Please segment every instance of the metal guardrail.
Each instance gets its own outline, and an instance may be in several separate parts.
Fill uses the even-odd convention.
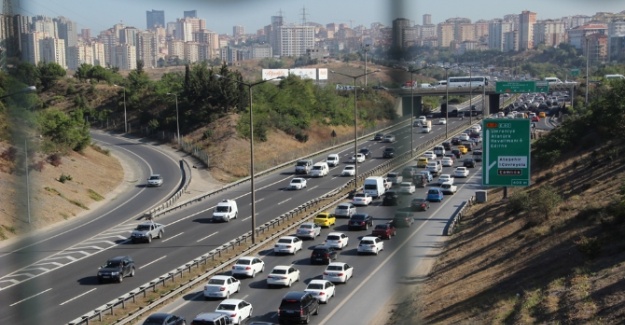
[[[177,191],[168,199],[164,202],[145,213],[142,217],[148,219],[153,219],[158,211],[164,210],[173,205],[184,193],[190,184],[192,179],[191,169],[188,163],[184,160],[180,160],[179,162],[182,175],[182,181]]]
[[[247,243],[251,238],[251,230],[244,234],[223,244],[207,253],[195,258],[188,262],[91,311],[71,321],[68,325],[88,324],[92,320],[96,318],[100,322],[105,312],[113,314],[115,308],[125,308],[126,303],[136,301],[137,296],[146,296],[148,291],[156,291],[157,286],[162,286],[178,277],[182,277],[185,272],[190,273],[192,269],[205,265],[210,260],[214,261],[227,252]],[[250,252],[262,247],[272,240],[302,223],[319,212],[347,198],[347,195],[341,193],[353,185],[354,179],[352,178],[345,184],[317,198],[311,200],[259,226],[255,230],[259,235],[277,228],[283,223],[288,222],[302,213],[306,214],[300,221],[274,234],[262,242],[248,248],[244,252]],[[210,276],[222,270],[237,259],[234,257],[196,278],[162,296],[147,307],[141,308],[129,316],[121,320],[116,324],[126,324],[137,319],[147,312],[155,308],[172,297],[196,285]],[[359,175],[356,179],[358,183],[362,182],[366,177],[383,174],[411,160],[411,152],[421,153],[446,137],[442,134],[418,145],[410,151],[388,160],[372,169]],[[455,225],[461,213],[456,213],[451,224]],[[466,127],[462,125],[452,130],[452,134]],[[321,206],[325,199],[334,199],[331,203]],[[186,162],[181,161],[181,167],[189,167]],[[189,182],[183,182],[182,188],[186,189]],[[446,228],[444,233],[448,235],[449,227]],[[207,197],[216,193],[212,193],[202,197]],[[326,150],[313,154],[314,156]],[[154,218],[158,215],[150,215]]]
[[[457,226],[462,219],[463,215],[465,209],[475,204],[475,197],[471,196],[468,200],[461,203],[447,223],[442,233],[446,236],[451,236],[454,232]]]

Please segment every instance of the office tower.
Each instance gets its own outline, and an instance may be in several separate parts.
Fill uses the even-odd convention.
[[[421,24],[425,25],[429,25],[432,24],[431,19],[431,14],[424,14],[423,17],[423,23]]]
[[[146,11],[147,30],[158,26],[163,27],[165,27],[165,15],[164,11],[160,10],[154,10],[150,11]]]
[[[534,34],[533,29],[536,22],[536,13],[528,11],[523,11],[519,16],[519,26],[518,30],[519,34],[519,50],[525,50],[532,49],[534,46],[533,38]]]
[[[197,18],[197,10],[191,10],[187,11],[184,11],[183,14],[183,18]]]
[[[244,26],[238,25],[234,26],[233,27],[233,37],[237,38],[238,37],[243,36],[245,33]]]
[[[392,31],[392,46],[395,48],[403,48],[407,46],[407,42],[409,37],[407,37],[409,33],[407,35],[406,31],[412,28],[413,29],[412,25],[410,20],[403,18],[398,18],[393,20]],[[416,40],[413,39],[409,41],[414,42]],[[416,38],[416,32],[415,35]]]

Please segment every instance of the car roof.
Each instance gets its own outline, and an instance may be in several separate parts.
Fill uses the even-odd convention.
[[[300,226],[305,225],[315,225],[315,223],[313,222],[305,222],[301,224],[300,225]]]
[[[363,240],[371,240],[378,239],[378,237],[376,236],[364,236],[360,239]]]
[[[227,299],[223,300],[220,304],[220,305],[223,304],[237,304],[244,301],[245,300],[239,299]]]
[[[213,279],[227,279],[232,278],[232,276],[226,275],[216,275],[210,278]]]
[[[154,313],[149,316],[148,319],[155,320],[163,320],[171,316],[173,316],[173,314],[165,313]]]
[[[120,261],[126,259],[132,259],[128,256],[118,256],[111,258],[106,261]]]
[[[332,235],[344,235],[344,233],[340,232],[331,232],[327,234],[329,235],[327,236]]]
[[[291,291],[287,293],[286,293],[282,300],[289,299],[295,299],[299,300],[302,297],[306,295],[310,295],[310,293],[309,292],[301,291]]]
[[[260,257],[254,256],[242,256],[241,258],[240,256],[238,260],[247,259],[253,259],[257,258],[260,259]]]
[[[329,282],[331,281],[320,279],[314,279],[309,282],[309,284],[314,283],[324,284],[328,282]]]
[[[204,312],[206,313],[201,313],[197,315],[194,319],[195,320],[206,320],[211,321],[209,320],[214,320],[221,317],[227,317],[225,314],[217,312]]]
[[[282,237],[278,238],[280,239],[295,239],[298,237],[294,236],[284,236]]]
[[[343,266],[347,264],[348,263],[342,262],[332,262],[327,265],[329,266]]]
[[[288,269],[292,266],[286,265],[277,265],[272,269]]]

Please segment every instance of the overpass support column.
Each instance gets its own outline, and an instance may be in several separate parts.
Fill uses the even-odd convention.
[[[401,116],[410,116],[413,108],[415,117],[420,115],[424,115],[425,114],[421,114],[422,110],[422,96],[415,96],[413,97],[408,96],[402,97],[402,109]],[[412,99],[412,104],[411,102]]]
[[[485,113],[485,115],[490,114],[497,114],[500,109],[500,94],[491,94],[489,95],[488,96],[488,101],[487,112],[489,113]]]

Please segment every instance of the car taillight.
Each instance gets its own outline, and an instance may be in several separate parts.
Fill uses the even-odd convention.
[[[320,297],[321,296],[325,295],[325,293],[323,292],[319,292]]]
[[[220,291],[225,291],[225,287],[220,287]]]
[[[248,266],[244,269],[249,270],[252,268],[249,266]]]
[[[234,314],[230,314],[229,317],[233,319],[235,319],[237,315],[236,313],[232,313]]]
[[[304,310],[302,307],[300,310],[300,315],[303,316],[304,316]]]
[[[343,274],[345,273],[339,273],[336,275],[341,276],[345,275]]]
[[[328,273],[326,272],[324,272],[323,275],[328,275]]]

